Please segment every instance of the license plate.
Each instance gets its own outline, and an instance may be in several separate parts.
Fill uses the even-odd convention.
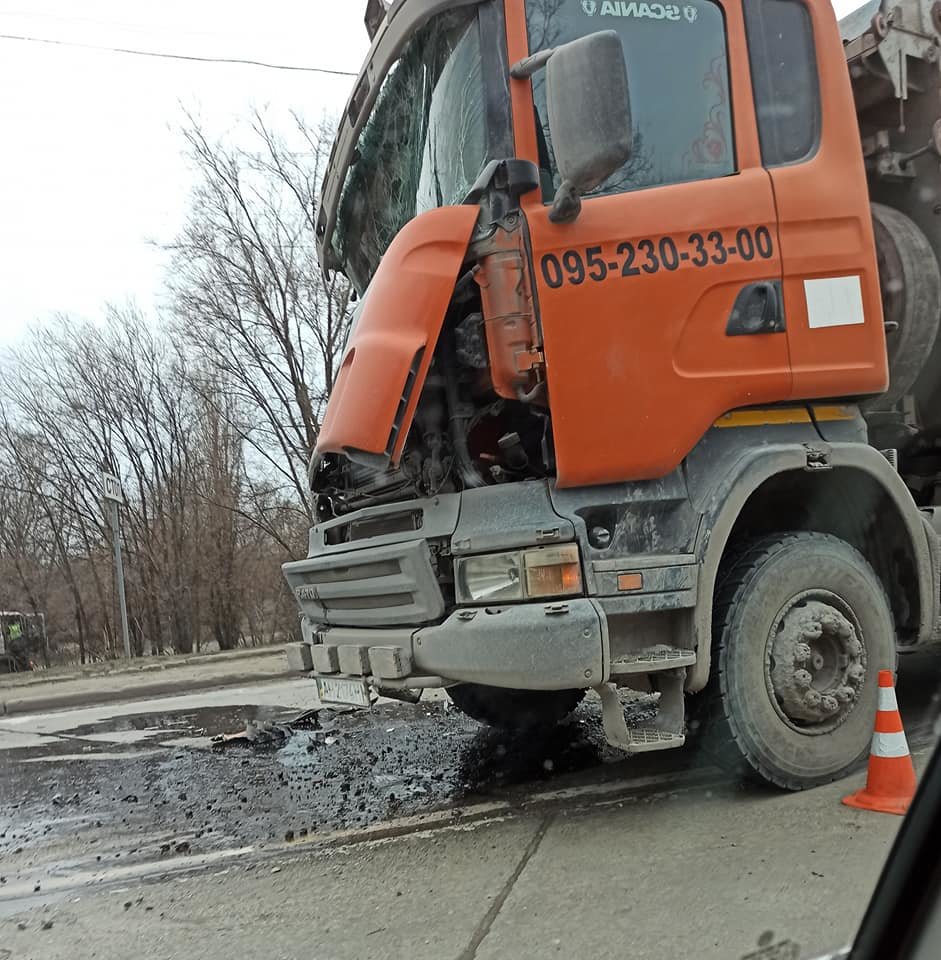
[[[370,707],[369,689],[366,680],[342,678],[316,677],[316,681],[318,697],[321,702],[335,703],[365,707]]]

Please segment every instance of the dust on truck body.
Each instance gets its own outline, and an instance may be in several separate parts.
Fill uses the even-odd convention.
[[[441,686],[470,715],[495,724],[556,723],[591,689],[600,694],[607,739],[630,752],[680,747],[692,727],[729,763],[786,788],[836,779],[866,755],[877,697],[877,671],[934,639],[938,617],[940,364],[936,355],[941,237],[938,11],[922,1],[857,13],[841,34],[828,0],[689,0],[680,4],[532,0],[371,0],[366,19],[373,43],[342,120],[323,190],[316,231],[322,265],[349,277],[360,298],[310,469],[319,508],[306,559],[285,564],[323,698],[367,703],[370,689],[398,694]],[[622,688],[656,694],[656,718],[640,728],[625,723]]]

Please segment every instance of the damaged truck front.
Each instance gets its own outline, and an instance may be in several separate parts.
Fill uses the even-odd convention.
[[[546,387],[519,195],[536,187],[534,164],[513,159],[504,22],[497,4],[410,3],[384,21],[336,145],[318,229],[325,265],[346,272],[360,298],[310,470],[321,522],[310,531],[310,558],[284,568],[304,613],[323,694],[341,691],[368,703],[365,684],[339,679],[368,676],[387,690],[447,685],[455,700],[479,718],[520,722],[522,710],[560,720],[603,674],[601,613],[585,594],[574,523],[556,512],[549,493],[554,464]]]
[[[782,787],[799,788],[842,776],[866,753],[877,694],[876,672],[932,636],[938,603],[933,512],[918,509],[893,460],[871,446],[858,398],[879,395],[887,386],[886,340],[865,168],[840,34],[826,0],[691,0],[685,5],[479,0],[371,0],[367,16],[373,46],[345,111],[323,188],[316,233],[323,266],[346,274],[359,296],[349,337],[309,470],[318,512],[306,559],[285,564],[322,700],[368,705],[377,691],[400,695],[440,686],[471,717],[508,726],[557,723],[592,689],[600,696],[608,741],[633,752],[682,746],[689,698],[711,731],[717,754]],[[656,719],[628,728],[620,688],[656,694]],[[921,293],[921,310],[939,312],[936,263],[933,288]],[[783,56],[780,38],[787,35],[785,72],[758,74]]]

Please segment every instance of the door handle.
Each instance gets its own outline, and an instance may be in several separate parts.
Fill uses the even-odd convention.
[[[784,332],[786,328],[784,315],[780,280],[750,283],[741,289],[735,300],[728,321],[726,331],[726,336],[740,336]]]

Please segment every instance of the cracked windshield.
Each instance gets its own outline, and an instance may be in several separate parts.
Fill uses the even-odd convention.
[[[0,184],[4,221],[0,303],[0,960],[485,958],[604,957],[649,960],[871,960],[941,957],[941,910],[914,854],[937,849],[941,781],[941,425],[941,7],[926,0],[685,0],[397,0],[229,2],[0,0],[1,114],[11,132]]]

